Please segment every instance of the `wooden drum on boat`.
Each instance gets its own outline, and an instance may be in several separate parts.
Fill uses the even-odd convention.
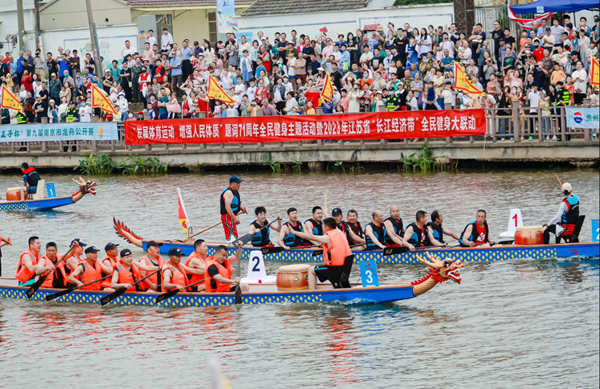
[[[526,245],[524,246],[533,245],[539,245],[543,244],[543,234],[541,226],[523,226],[521,227],[517,227],[517,231],[515,232],[514,241],[515,245]]]
[[[22,190],[21,186],[16,188],[8,188],[6,194],[6,200],[9,201],[18,201],[23,200],[22,197]]]
[[[295,291],[308,290],[309,287],[308,282],[308,271],[311,265],[301,264],[296,264],[292,265],[282,266],[277,269],[277,287],[279,291]]]

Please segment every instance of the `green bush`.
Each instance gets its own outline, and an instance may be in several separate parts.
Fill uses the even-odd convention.
[[[133,155],[126,159],[123,157],[119,163],[115,163],[109,155],[104,153],[96,157],[91,153],[88,157],[79,161],[79,166],[75,167],[75,170],[79,170],[82,174],[93,175],[111,174],[116,171],[120,172],[124,175],[139,175],[162,174],[166,174],[168,170],[168,163],[160,162],[157,158],[153,157],[145,159],[136,155]]]

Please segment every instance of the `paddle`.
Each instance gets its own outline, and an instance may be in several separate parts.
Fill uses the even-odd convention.
[[[39,279],[26,291],[26,295],[29,300],[41,286],[45,281],[47,277],[50,273],[50,271],[49,271],[42,275],[41,275]],[[63,260],[76,246],[71,246],[70,248],[64,256],[56,263],[55,268],[55,270],[58,266]]]
[[[111,277],[112,277],[112,275],[108,275],[108,276],[102,278],[83,285],[73,288],[64,290],[60,292],[52,294],[53,295],[48,295],[45,297],[47,301],[51,301],[52,300],[68,294],[76,290],[89,285],[102,281]]]
[[[103,306],[125,293],[125,292],[128,288],[120,288],[120,289],[106,296],[100,300],[102,306]],[[159,269],[132,284],[131,285],[132,287],[143,281],[147,279],[153,275],[159,272],[161,270],[159,267]]]
[[[557,174],[555,174],[555,176],[557,179],[562,189],[563,184]]]
[[[261,250],[263,254],[267,254],[278,253],[283,251],[285,250],[281,247],[264,247],[266,248],[262,248]]]
[[[220,221],[203,229],[196,233],[195,233],[188,238],[190,239],[198,235],[215,227],[223,223]]]
[[[180,292],[180,288],[175,288],[171,290],[158,296],[157,297],[155,302],[158,304],[159,303],[179,293]],[[188,288],[204,282],[206,281],[203,279],[201,280],[186,286],[185,288]]]
[[[238,285],[236,287],[234,301],[234,305],[237,305],[242,304],[242,290],[240,285],[238,282]]]
[[[409,248],[405,247],[390,247],[383,249],[383,255],[386,256],[400,254],[410,251]]]

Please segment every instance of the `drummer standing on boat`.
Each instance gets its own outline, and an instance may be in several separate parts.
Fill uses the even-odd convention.
[[[441,212],[435,209],[431,214],[431,222],[427,223],[427,230],[429,242],[429,246],[442,247],[446,247],[449,245],[444,240],[444,235],[448,235],[457,240],[461,237],[457,234],[448,230],[442,225],[443,221],[443,216]]]
[[[247,208],[241,205],[241,198],[239,192],[240,187],[243,180],[236,176],[232,176],[229,181],[229,186],[225,189],[223,191],[220,196],[220,212],[226,240],[232,242],[238,238],[237,226],[240,222],[237,215],[241,213],[247,213]]]
[[[270,239],[270,227],[264,228],[264,227],[269,225],[269,222],[266,216],[267,211],[265,207],[260,206],[255,209],[255,213],[256,219],[250,224],[249,229],[249,233],[253,235],[251,243],[253,247],[273,247],[273,244]],[[281,220],[282,220],[281,216],[278,216],[278,222],[277,226],[272,227],[275,231],[280,232],[282,225]]]
[[[352,254],[346,235],[339,229],[335,219],[329,217],[323,220],[324,231],[324,235],[320,236],[316,236],[294,230],[291,231],[292,234],[301,238],[316,241],[323,244],[323,250],[324,266],[310,266],[308,273],[309,290],[316,290],[317,282],[317,277],[321,283],[329,280],[335,288],[340,288],[344,284],[348,284],[348,278],[349,274],[344,274],[343,270],[346,258]]]
[[[577,223],[579,216],[579,206],[580,204],[578,196],[572,194],[572,186],[568,183],[564,183],[561,189],[562,193],[565,197],[561,203],[557,213],[548,223],[543,226],[543,234],[544,244],[549,244],[550,237],[550,233],[554,234],[557,238],[563,235],[571,236]]]
[[[486,220],[487,216],[486,211],[482,209],[477,211],[476,220],[468,224],[467,225],[461,234],[459,242],[462,247],[490,247],[496,244],[497,242],[490,241],[489,236],[489,227]]]
[[[25,190],[27,194],[36,194],[38,182],[42,179],[37,171],[33,166],[29,166],[27,163],[23,162],[21,165],[21,170],[23,174],[23,178]]]

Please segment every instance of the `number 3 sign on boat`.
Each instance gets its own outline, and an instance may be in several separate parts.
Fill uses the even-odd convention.
[[[363,287],[380,287],[379,283],[377,269],[377,264],[375,259],[368,259],[359,261],[360,271],[361,272],[362,284]]]

